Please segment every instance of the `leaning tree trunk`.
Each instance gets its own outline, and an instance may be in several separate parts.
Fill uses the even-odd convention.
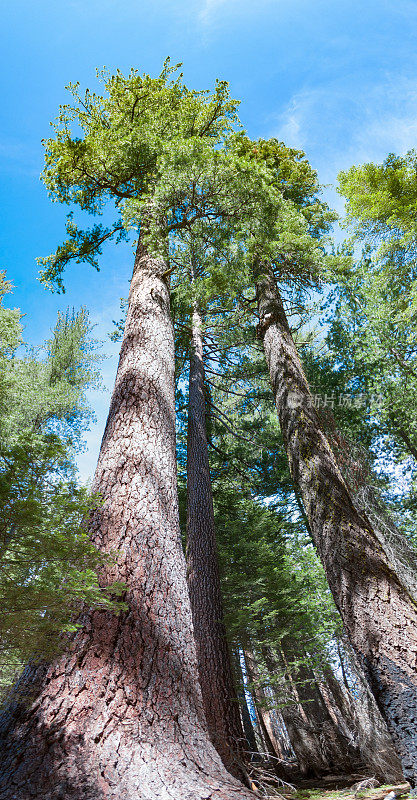
[[[320,409],[320,417],[323,422],[327,438],[333,441],[333,451],[336,447],[340,452],[343,465],[343,475],[345,479],[352,499],[359,513],[366,515],[372,526],[373,530],[389,561],[393,567],[400,582],[414,601],[417,603],[417,551],[410,543],[406,536],[399,530],[372,483],[372,475],[367,467],[361,454],[355,452],[355,445],[346,440],[339,431],[332,413],[329,409]]]
[[[319,689],[330,715],[334,722],[344,734],[356,752],[358,760],[360,758],[360,754],[355,742],[355,727],[353,715],[353,708],[350,703],[350,698],[347,697],[330,664],[326,664],[322,669],[322,674],[316,675],[317,683]]]
[[[196,305],[192,317],[192,330],[189,377],[188,429],[187,444],[187,574],[197,652],[198,667],[204,706],[210,737],[228,770],[241,780],[247,780],[242,757],[244,735],[240,719],[238,701],[234,683],[230,656],[224,623],[217,552],[206,426],[206,407],[204,389],[204,370],[201,315]]]
[[[41,682],[40,692],[31,707],[17,702],[6,710],[1,728],[3,741],[0,774],[0,799],[5,800],[64,800],[192,800],[251,797],[226,771],[208,736],[199,686],[191,616],[179,527],[176,480],[173,335],[163,262],[151,259],[139,244],[130,291],[128,311],[117,376],[93,487],[104,497],[104,503],[93,513],[90,528],[93,539],[103,550],[116,552],[118,562],[108,569],[104,579],[126,581],[128,610],[117,616],[107,612],[86,613],[82,630],[75,637],[68,652],[49,667]]]
[[[417,608],[395,573],[366,516],[356,509],[313,405],[309,387],[301,365],[271,268],[267,265],[257,263],[255,270],[259,317],[258,335],[262,337],[281,428],[293,479],[299,487],[314,542],[323,563],[331,590],[352,644],[361,661],[374,696],[390,731],[402,762],[404,774],[414,789],[417,783]]]

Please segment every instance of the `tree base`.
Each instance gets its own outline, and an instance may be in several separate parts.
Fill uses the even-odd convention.
[[[36,668],[28,666],[14,690],[14,695],[0,717],[0,800],[253,800],[255,795],[227,772],[215,748],[208,740],[206,731],[195,721],[170,713],[168,707],[158,720],[148,711],[138,715],[134,706],[120,702],[111,709],[100,691],[89,709],[86,702],[78,704],[77,697],[64,695],[52,718],[50,700],[40,693],[31,706],[28,694],[29,686],[34,694],[50,672],[46,666]],[[102,720],[105,710],[108,718]]]
[[[254,795],[226,773],[215,751],[206,754],[205,763],[201,765],[193,761],[193,755],[185,751],[180,744],[169,749],[165,748],[163,753],[139,744],[132,737],[129,749],[119,753],[116,744],[118,737],[116,733],[98,755],[97,746],[89,748],[86,742],[64,740],[51,747],[51,742],[46,746],[44,736],[29,748],[24,748],[24,744],[13,748],[13,752],[3,761],[0,782],[0,800],[106,800],[253,800]],[[24,766],[19,765],[24,750]],[[70,754],[64,752],[70,747]]]

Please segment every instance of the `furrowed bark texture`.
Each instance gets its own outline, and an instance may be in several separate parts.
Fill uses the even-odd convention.
[[[228,770],[241,780],[246,780],[242,755],[244,735],[239,714],[239,708],[233,677],[231,662],[224,624],[216,541],[212,491],[210,474],[206,425],[206,407],[204,391],[204,371],[201,315],[196,307],[193,312],[189,380],[188,429],[187,440],[187,574],[193,621],[200,681],[206,718],[211,739]]]
[[[366,516],[356,509],[313,405],[309,389],[289,327],[272,272],[266,264],[255,267],[259,317],[258,335],[262,337],[281,428],[293,479],[300,489],[312,536],[324,566],[329,584],[350,640],[361,661],[372,691],[390,732],[401,760],[405,777],[415,788],[417,780],[417,608],[395,573]]]
[[[341,454],[342,473],[353,501],[359,513],[365,515],[371,524],[373,530],[400,582],[414,601],[417,602],[417,552],[410,544],[406,537],[397,527],[393,519],[381,500],[373,484],[372,478],[360,454],[355,453],[351,445],[341,434],[337,427],[335,419],[329,409],[321,410],[319,415],[324,424],[324,429],[329,440],[337,443],[337,447]]]
[[[118,563],[107,570],[104,580],[126,580],[128,610],[118,616],[98,611],[86,614],[85,626],[74,638],[70,651],[49,667],[45,676],[37,675],[41,690],[30,708],[16,702],[3,716],[0,792],[1,800],[170,800],[236,799],[251,797],[226,771],[208,737],[199,685],[184,561],[179,532],[175,458],[174,353],[168,289],[162,277],[166,265],[151,259],[139,244],[130,291],[128,313],[115,386],[97,468],[94,489],[102,494],[105,503],[92,516],[90,529],[95,542],[104,550],[118,552]]]

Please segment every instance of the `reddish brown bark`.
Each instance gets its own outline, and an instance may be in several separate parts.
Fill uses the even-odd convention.
[[[106,580],[124,579],[129,587],[126,599],[129,609],[117,617],[107,612],[86,613],[84,627],[73,640],[70,651],[48,668],[45,677],[38,671],[39,694],[30,708],[18,703],[9,707],[2,720],[2,759],[0,773],[0,799],[5,800],[61,800],[201,800],[209,798],[241,800],[252,796],[226,771],[208,736],[199,685],[184,561],[179,532],[175,456],[174,353],[168,289],[163,277],[165,264],[152,259],[139,246],[130,291],[128,313],[115,386],[97,468],[94,488],[102,493],[104,504],[91,518],[91,534],[98,545],[106,551],[117,551],[118,563],[107,570]]]
[[[242,751],[244,736],[239,714],[239,707],[234,683],[230,656],[224,623],[217,551],[206,425],[206,407],[204,389],[204,370],[201,316],[196,306],[193,315],[190,359],[187,452],[187,573],[196,645],[199,674],[204,706],[210,737],[228,770],[241,780],[246,780]]]
[[[415,733],[417,717],[417,609],[395,573],[366,516],[356,509],[312,402],[309,389],[289,327],[271,269],[266,265],[257,264],[256,271],[259,323],[258,333],[262,337],[281,428],[293,479],[299,487],[314,542],[323,563],[329,584],[351,642],[362,663],[369,683],[401,759],[404,774],[414,788],[417,783],[417,738]]]

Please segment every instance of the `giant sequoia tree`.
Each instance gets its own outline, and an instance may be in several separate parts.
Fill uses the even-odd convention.
[[[54,138],[46,142],[47,162],[45,180],[54,197],[96,213],[109,197],[124,214],[108,229],[97,226],[82,234],[70,219],[68,240],[44,264],[45,279],[62,283],[62,271],[72,256],[93,263],[104,239],[123,233],[123,224],[141,224],[118,371],[94,482],[105,503],[91,515],[90,530],[94,542],[103,550],[117,550],[120,559],[102,575],[104,583],[117,577],[127,582],[127,611],[117,616],[107,612],[85,612],[83,628],[69,645],[67,654],[50,666],[27,671],[18,688],[37,694],[31,706],[17,692],[1,721],[3,755],[0,779],[0,797],[90,800],[117,798],[244,798],[247,791],[227,773],[208,737],[199,684],[183,553],[180,540],[176,483],[173,332],[170,316],[168,265],[164,257],[148,255],[159,233],[160,252],[166,256],[168,231],[207,213],[197,185],[180,192],[181,179],[196,159],[219,143],[235,111],[223,84],[211,95],[188,92],[179,79],[172,81],[167,68],[156,81],[133,72],[126,80],[120,73],[105,80],[106,97],[78,96],[74,107],[63,107]],[[162,180],[168,181],[177,203],[161,208],[159,190]],[[80,124],[83,137],[73,136],[72,122]]]

